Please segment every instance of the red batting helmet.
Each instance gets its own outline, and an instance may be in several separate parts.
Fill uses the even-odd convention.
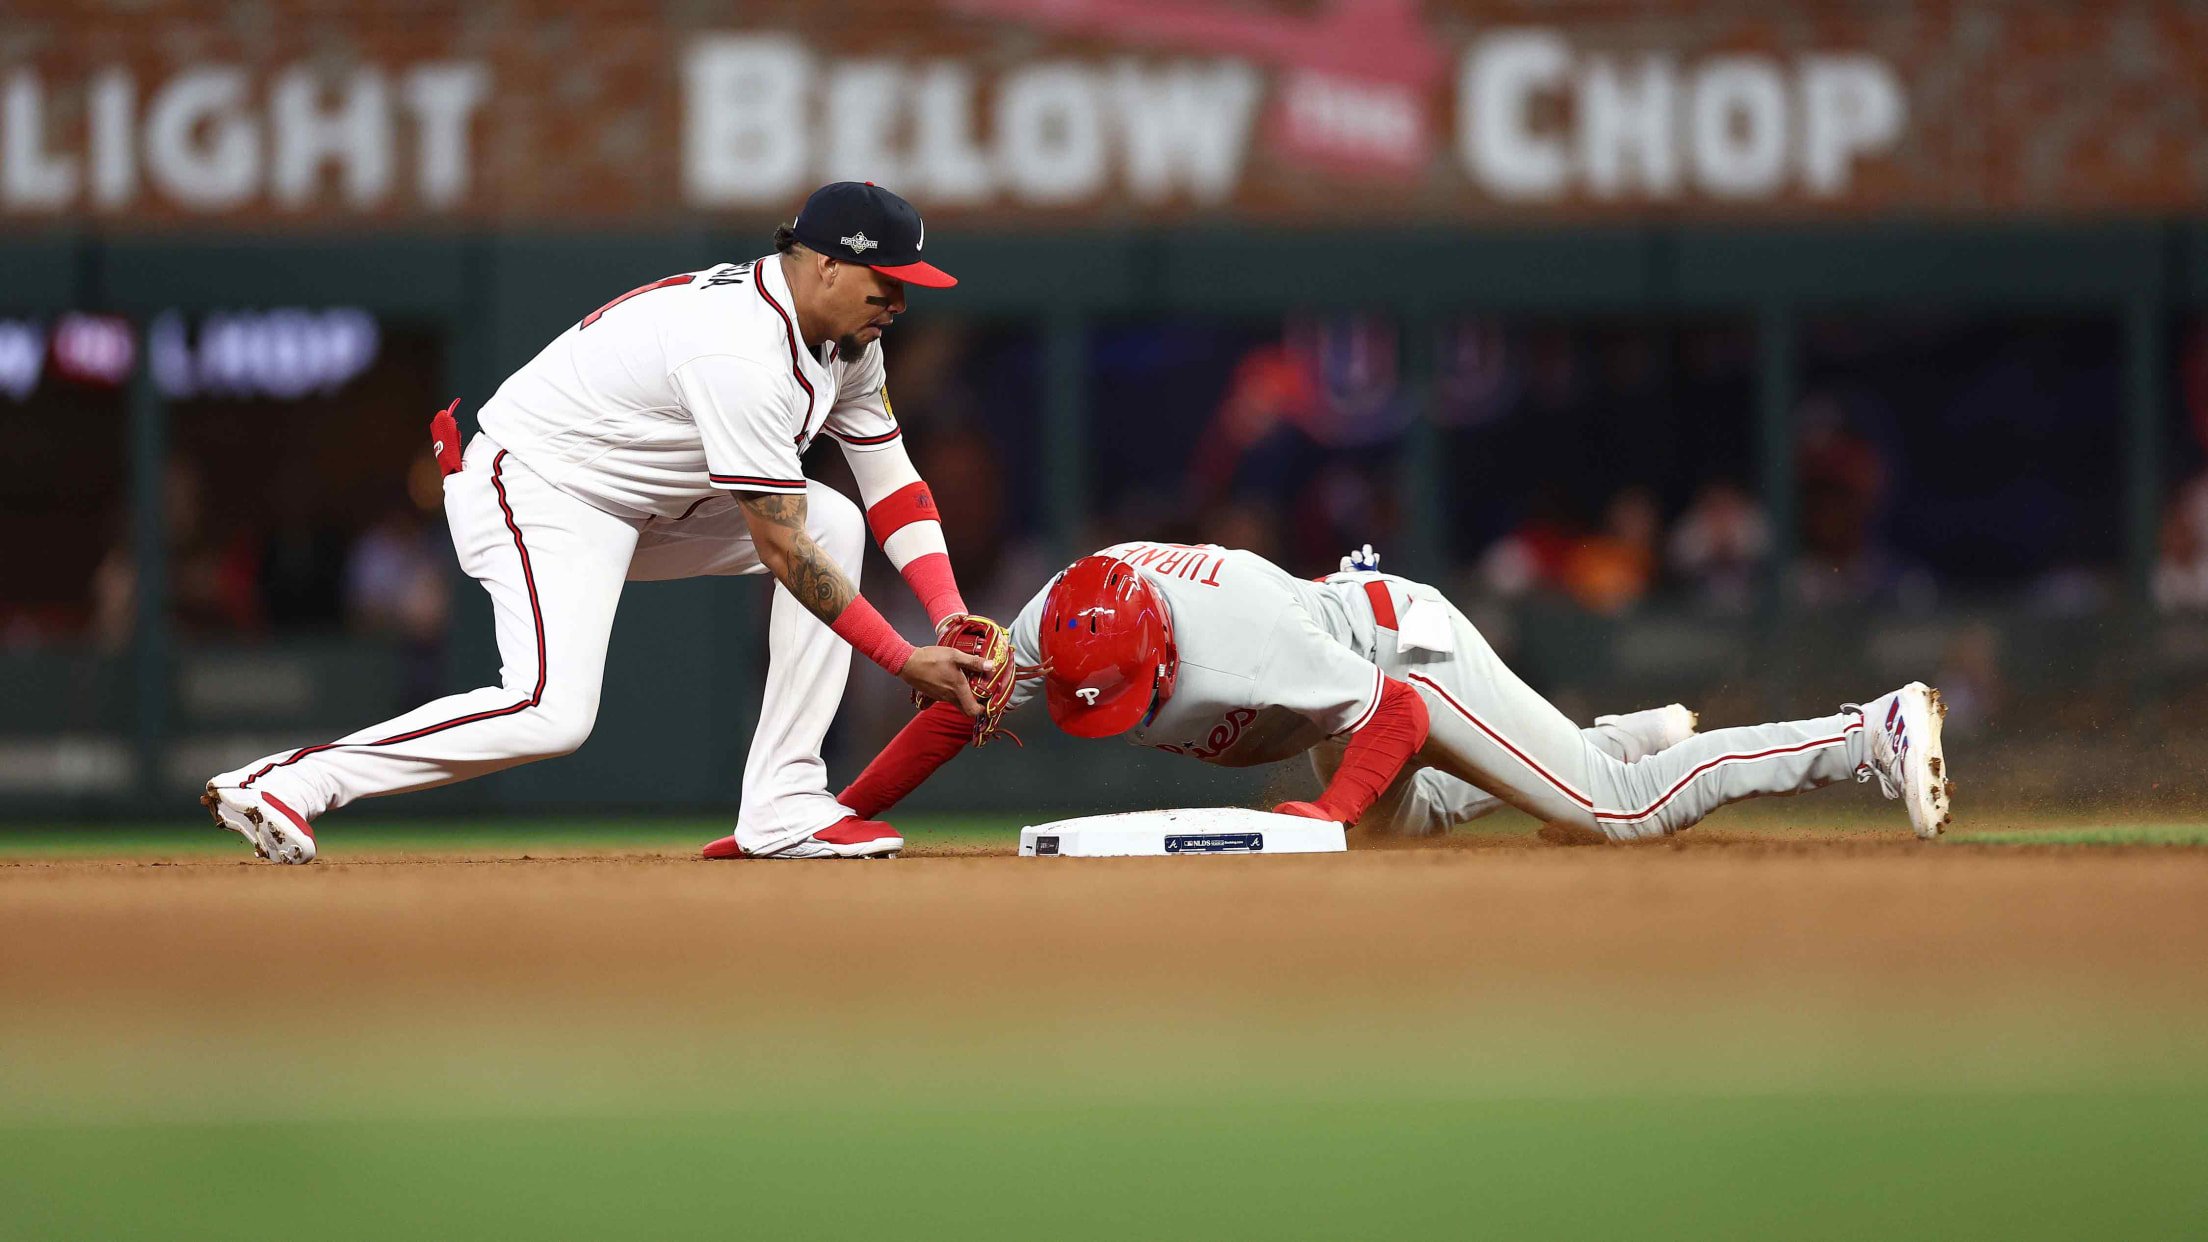
[[[1125,732],[1143,719],[1154,701],[1161,704],[1171,694],[1178,668],[1171,618],[1161,597],[1133,566],[1113,556],[1093,555],[1076,562],[1057,579],[1047,595],[1039,627],[1041,655],[1045,669],[1045,698],[1051,717],[1066,732],[1081,737],[1103,737]]]

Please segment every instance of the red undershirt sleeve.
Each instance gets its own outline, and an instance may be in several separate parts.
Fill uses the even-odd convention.
[[[1352,736],[1340,766],[1324,793],[1312,804],[1324,812],[1324,817],[1352,826],[1394,780],[1406,762],[1425,744],[1430,728],[1430,715],[1422,697],[1407,682],[1385,677],[1379,705],[1368,723]]]
[[[916,715],[836,800],[861,819],[872,819],[887,812],[974,739],[974,725],[955,704],[937,702]]]

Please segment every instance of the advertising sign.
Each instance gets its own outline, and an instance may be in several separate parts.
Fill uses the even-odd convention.
[[[1519,5],[1457,0],[868,0],[750,5],[678,19],[606,0],[502,5],[269,3],[237,9],[154,2],[40,0],[0,15],[0,218],[104,220],[136,227],[229,220],[328,228],[333,222],[660,223],[706,214],[782,214],[821,180],[863,178],[895,187],[931,210],[1057,224],[1231,217],[1276,222],[1567,220],[1659,213],[1690,216],[2173,211],[2197,208],[2208,185],[2208,113],[2193,65],[2208,57],[2208,21],[2183,5],[1796,5],[1779,12],[1719,3]]]

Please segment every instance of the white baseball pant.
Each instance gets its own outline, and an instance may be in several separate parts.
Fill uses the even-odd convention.
[[[1412,833],[1433,832],[1496,808],[1482,791],[1547,823],[1620,841],[1669,834],[1693,825],[1721,805],[1757,796],[1789,795],[1851,778],[1867,763],[1868,740],[1860,712],[1703,732],[1666,749],[1634,756],[1634,731],[1605,726],[1583,731],[1509,669],[1465,616],[1451,606],[1454,652],[1383,652],[1379,667],[1419,689],[1428,704],[1431,726],[1428,741],[1412,762],[1420,767],[1398,778],[1375,807],[1381,827]],[[1314,761],[1326,775],[1325,757],[1314,751]]]
[[[329,743],[280,753],[216,778],[216,784],[268,788],[308,818],[363,798],[431,787],[574,751],[589,736],[597,712],[610,633],[623,582],[765,573],[734,495],[717,492],[679,519],[618,517],[561,492],[480,433],[467,446],[464,469],[445,478],[445,508],[459,563],[491,595],[502,662],[501,684],[447,697]],[[768,633],[770,667],[744,775],[735,836],[748,853],[769,852],[849,815],[828,793],[820,746],[841,700],[853,650],[776,583]],[[840,493],[817,482],[808,485],[808,534],[858,583],[866,533],[859,509]]]

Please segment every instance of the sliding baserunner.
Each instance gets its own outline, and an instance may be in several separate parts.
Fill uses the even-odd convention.
[[[816,858],[889,855],[904,844],[891,826],[853,815],[828,795],[819,746],[841,700],[853,647],[955,715],[980,713],[966,676],[988,666],[965,652],[908,644],[857,591],[868,526],[941,629],[965,616],[934,503],[909,458],[887,398],[880,335],[906,307],[906,284],[948,288],[956,281],[920,258],[925,229],[913,206],[878,186],[844,182],[818,189],[764,258],[670,276],[622,295],[577,322],[498,389],[463,455],[450,407],[432,423],[459,564],[491,594],[503,664],[502,684],[439,700],[332,742],[279,753],[211,778],[203,801],[220,825],[241,833],[262,857],[295,864],[315,859],[314,819],[356,799],[441,785],[575,750],[592,730],[615,609],[625,581],[770,572],[776,581],[768,638],[770,665],[729,856]],[[864,515],[838,492],[803,476],[801,454],[824,431],[840,443],[868,507]]]
[[[1255,554],[1208,545],[1125,543],[1078,561],[1033,597],[1010,628],[1016,659],[1038,671],[1020,681],[1013,707],[1042,690],[1051,718],[1079,737],[1127,736],[1131,742],[1228,766],[1264,765],[1307,753],[1326,789],[1313,800],[1281,804],[1278,811],[1407,833],[1435,832],[1508,803],[1568,836],[1625,840],[1679,832],[1724,803],[1876,777],[1886,797],[1902,799],[1918,836],[1932,838],[1949,819],[1938,694],[1919,682],[1829,716],[1694,734],[1692,716],[1677,705],[1610,719],[1584,731],[1510,671],[1465,617],[1432,587],[1379,572],[1369,558],[1317,583],[1298,580]],[[971,736],[968,721],[943,707],[930,707],[905,729],[838,799],[856,815],[879,815],[916,787]]]

